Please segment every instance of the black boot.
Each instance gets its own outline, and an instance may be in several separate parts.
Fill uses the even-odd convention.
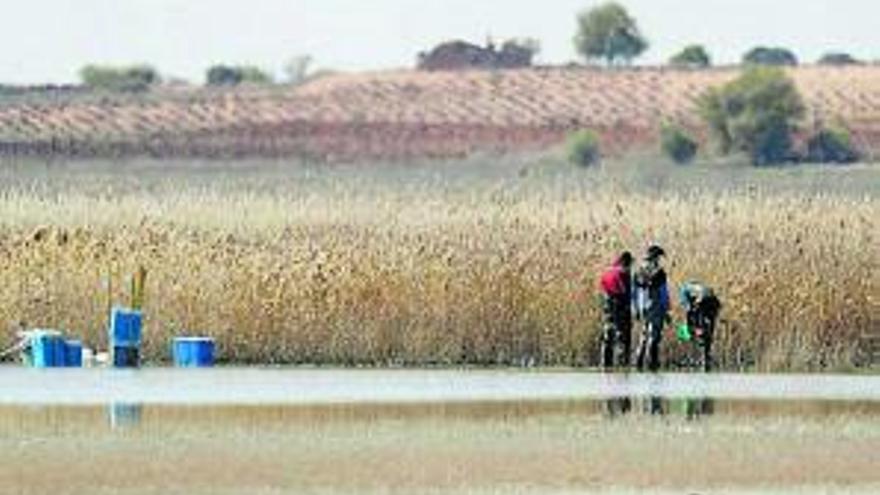
[[[636,367],[639,372],[644,370],[645,359],[647,351],[647,340],[643,337],[640,341],[636,361]]]
[[[606,329],[602,339],[601,350],[602,355],[601,358],[601,365],[606,371],[614,367],[614,341],[612,336],[612,332]]]

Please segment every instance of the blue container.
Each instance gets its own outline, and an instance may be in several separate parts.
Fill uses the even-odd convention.
[[[83,366],[82,355],[82,351],[83,347],[82,342],[75,340],[67,340],[65,343],[65,360],[64,365],[67,367],[79,368]]]
[[[140,346],[142,334],[142,324],[143,316],[141,311],[118,307],[114,307],[111,314],[110,336],[110,343],[111,347],[132,347],[136,348]]]
[[[174,363],[176,367],[193,368],[212,367],[214,364],[215,340],[205,337],[181,337],[174,339],[172,351]]]
[[[66,358],[66,347],[65,342],[60,332],[48,330],[35,331],[31,336],[31,350],[32,356],[31,363],[33,367],[40,368],[52,368],[65,366]]]
[[[138,368],[140,365],[140,351],[138,347],[114,346],[111,351],[111,356],[113,367],[118,368]]]

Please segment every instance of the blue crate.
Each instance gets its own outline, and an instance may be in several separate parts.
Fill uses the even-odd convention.
[[[215,343],[214,339],[203,337],[180,337],[174,339],[172,347],[173,360],[176,367],[195,368],[212,367],[214,363]]]

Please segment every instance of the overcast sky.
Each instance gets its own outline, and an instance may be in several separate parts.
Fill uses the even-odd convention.
[[[163,74],[200,81],[205,68],[214,63],[253,63],[279,75],[286,59],[302,54],[312,54],[318,67],[345,70],[393,68],[411,65],[417,52],[446,39],[459,38],[483,42],[490,35],[496,38],[527,36],[538,38],[543,46],[541,61],[548,64],[574,60],[572,41],[575,13],[600,2],[587,0],[87,0],[7,0],[0,21],[0,82],[14,83],[74,81],[79,67],[91,62],[114,64],[144,62],[157,66]],[[719,62],[732,62],[754,44],[776,44],[794,47],[803,60],[811,60],[828,50],[845,50],[867,59],[880,58],[880,0],[623,0],[653,44],[643,62],[660,62],[687,42],[705,43]]]

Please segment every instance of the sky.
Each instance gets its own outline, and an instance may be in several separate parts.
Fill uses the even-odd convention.
[[[488,38],[535,37],[542,43],[541,63],[565,63],[577,58],[572,46],[576,13],[601,3],[597,0],[99,0],[7,0],[0,23],[0,83],[74,83],[79,68],[89,63],[112,64],[148,63],[157,67],[163,75],[201,82],[206,68],[215,63],[254,64],[280,76],[285,62],[299,55],[312,55],[315,68],[350,71],[411,67],[418,52],[448,39],[464,39],[482,43]],[[880,0],[622,0],[651,42],[651,49],[639,62],[657,64],[688,43],[704,43],[718,63],[731,63],[756,44],[791,46],[803,60],[814,60],[827,51],[847,51],[867,60],[880,59]]]

